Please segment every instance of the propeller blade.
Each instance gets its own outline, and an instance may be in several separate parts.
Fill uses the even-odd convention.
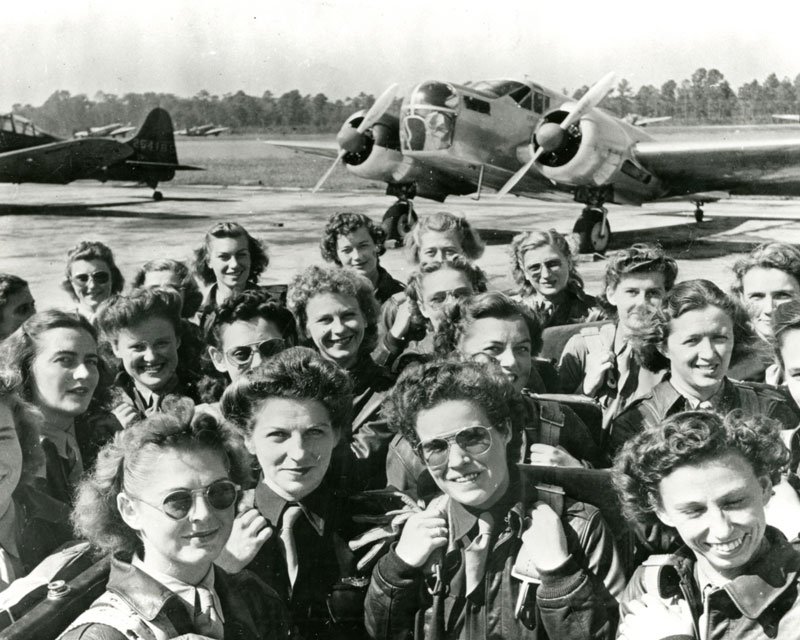
[[[362,134],[368,129],[387,111],[395,97],[398,86],[398,83],[394,83],[381,94],[367,112],[357,130],[358,134]]]
[[[331,166],[317,183],[312,190],[312,193],[316,193],[322,186],[326,181],[341,161],[344,156],[347,152],[346,150],[342,149],[339,153],[333,164]]]
[[[589,89],[582,97],[560,125],[561,128],[565,130],[584,115],[588,111],[596,106],[613,88],[616,76],[615,72],[610,72]]]
[[[503,186],[497,193],[497,198],[501,198],[509,193],[516,185],[528,172],[533,166],[538,158],[544,151],[544,147],[539,147],[536,152],[532,155],[531,159],[522,166]]]

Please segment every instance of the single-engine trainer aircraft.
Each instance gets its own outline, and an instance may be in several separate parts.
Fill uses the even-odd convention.
[[[154,190],[153,198],[159,201],[163,196],[156,188],[158,183],[171,180],[177,170],[201,170],[197,167],[179,164],[174,141],[172,121],[165,109],[155,108],[148,115],[136,135],[124,142],[102,137],[88,137],[77,139],[63,140],[42,131],[27,119],[15,114],[0,115],[0,182],[21,183],[25,182],[65,184],[77,180],[85,179],[130,181],[143,182]]]
[[[206,124],[175,131],[175,135],[179,135],[193,137],[198,137],[217,136],[230,130],[230,128],[211,124]]]
[[[585,206],[573,229],[579,236],[582,251],[605,251],[611,236],[604,203],[639,205],[654,200],[679,199],[696,203],[695,218],[702,221],[702,205],[732,194],[776,195],[800,195],[800,138],[732,141],[710,136],[707,140],[659,141],[647,131],[614,116],[597,106],[613,87],[614,73],[605,76],[577,101],[529,81],[507,80],[472,82],[461,85],[437,80],[418,83],[403,100],[399,118],[386,113],[396,93],[396,84],[385,91],[368,111],[359,111],[346,120],[331,147],[274,141],[269,143],[336,158],[334,165],[316,186],[320,186],[339,162],[359,177],[387,182],[387,193],[404,199],[415,195],[441,202],[449,195],[479,194],[486,188],[540,199],[555,191],[568,192]],[[383,220],[390,237],[403,236],[408,208],[392,206]]]

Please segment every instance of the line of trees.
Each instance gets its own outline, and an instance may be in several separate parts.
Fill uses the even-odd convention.
[[[42,129],[65,136],[92,126],[100,126],[115,122],[139,124],[151,107],[160,106],[169,111],[177,129],[210,123],[230,127],[237,131],[270,131],[335,132],[352,112],[370,107],[375,97],[362,92],[358,96],[332,101],[325,94],[303,95],[296,89],[277,97],[267,90],[259,98],[240,91],[220,97],[202,90],[190,99],[163,93],[130,93],[120,96],[99,91],[91,100],[84,94],[72,95],[67,90],[55,91],[40,107],[16,104],[13,111],[31,119]],[[762,83],[755,79],[734,90],[719,70],[701,68],[679,83],[671,79],[659,87],[644,85],[636,89],[625,79],[620,80],[615,90],[600,104],[621,117],[632,112],[647,117],[670,116],[675,124],[729,124],[770,122],[772,113],[800,113],[800,73],[793,81],[788,78],[779,80],[773,72]],[[590,88],[585,86],[571,93],[577,99]],[[393,108],[397,111],[401,102],[397,99]]]

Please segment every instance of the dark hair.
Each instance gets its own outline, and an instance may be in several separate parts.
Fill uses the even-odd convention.
[[[65,272],[65,278],[62,282],[62,287],[73,299],[77,300],[71,280],[71,267],[74,262],[81,260],[85,261],[98,260],[103,261],[109,269],[111,277],[111,293],[116,294],[121,292],[124,286],[124,279],[115,262],[112,251],[108,246],[98,241],[81,241],[67,253],[67,260]]]
[[[345,212],[331,214],[325,227],[320,244],[321,257],[327,262],[332,262],[341,267],[341,261],[337,254],[338,240],[340,236],[348,236],[362,227],[366,229],[377,248],[377,256],[385,254],[385,246],[386,234],[382,227],[378,227],[367,215]]]
[[[126,296],[120,295],[113,296],[102,303],[97,312],[96,323],[109,342],[115,342],[120,331],[134,326],[144,321],[154,318],[161,318],[168,321],[173,327],[177,338],[181,336],[181,299],[177,291],[166,288],[156,288],[152,289],[135,289]]]
[[[790,331],[800,329],[800,300],[791,300],[779,305],[773,310],[771,319],[773,328],[773,335],[772,339],[776,358],[782,368],[785,368],[784,361],[781,353],[786,334]]]
[[[248,233],[240,224],[233,222],[222,222],[214,224],[206,233],[203,244],[194,252],[195,256],[193,268],[196,274],[205,285],[213,284],[216,280],[213,270],[208,266],[209,252],[209,244],[213,238],[246,238],[251,262],[247,282],[256,284],[261,274],[267,267],[269,263],[269,259],[263,244]]]
[[[607,259],[604,279],[606,288],[616,288],[624,277],[630,274],[657,273],[662,273],[664,277],[665,290],[670,291],[674,285],[678,270],[677,261],[667,256],[663,249],[657,244],[643,243],[637,243],[627,248],[614,253]]]
[[[470,402],[484,410],[491,423],[499,429],[512,417],[512,406],[516,408],[514,388],[497,363],[480,363],[469,361],[439,360],[433,362],[410,366],[403,371],[382,407],[383,414],[393,429],[400,432],[415,449],[419,442],[416,428],[418,415],[421,411],[433,408],[444,402],[456,400]]]
[[[315,296],[326,293],[346,295],[355,299],[366,322],[366,327],[363,340],[359,350],[362,353],[370,353],[377,343],[378,319],[380,308],[374,294],[373,286],[367,278],[350,270],[324,266],[312,265],[294,277],[289,286],[287,303],[297,322],[298,334],[307,342],[311,342],[307,330],[308,317],[306,311],[308,303]]]
[[[32,366],[38,351],[38,343],[41,336],[47,331],[62,328],[85,332],[97,343],[98,338],[96,329],[86,318],[76,311],[69,312],[56,309],[48,309],[37,313],[26,320],[17,331],[0,343],[0,377],[8,389],[18,394],[21,399],[30,403],[34,403],[34,384]],[[93,397],[93,403],[103,405],[108,401],[109,373],[102,358],[98,358],[99,375],[98,386]]]
[[[13,423],[22,453],[22,466],[19,484],[33,484],[36,478],[36,474],[45,463],[45,456],[40,441],[40,436],[43,417],[41,413],[35,406],[21,398],[18,392],[13,387],[13,380],[6,380],[4,375],[0,374],[0,404],[5,404],[12,413]]]
[[[117,497],[121,491],[130,491],[130,484],[146,482],[157,459],[152,455],[166,449],[212,451],[224,459],[231,480],[241,485],[249,480],[248,458],[241,440],[235,432],[208,414],[199,414],[192,420],[193,409],[189,400],[182,409],[174,412],[154,414],[116,433],[113,440],[106,444],[99,453],[93,471],[79,485],[72,514],[72,520],[76,533],[104,552],[130,554],[142,551],[142,543],[137,533],[124,522],[117,507]]]
[[[328,413],[332,426],[337,433],[345,433],[349,428],[352,415],[352,384],[347,373],[336,365],[322,358],[316,351],[303,347],[293,347],[274,356],[229,386],[223,394],[220,405],[223,415],[247,435],[252,433],[257,415],[266,400],[274,398],[313,400],[323,405]]]
[[[453,231],[457,234],[465,258],[473,261],[479,259],[483,254],[485,246],[478,233],[469,223],[466,219],[446,212],[438,212],[420,218],[405,239],[405,248],[410,259],[415,265],[420,263],[419,251],[421,244],[421,238],[424,233],[431,231],[445,233]]]
[[[0,309],[4,307],[10,297],[21,292],[28,287],[27,281],[15,275],[3,273],[0,273]]]
[[[131,284],[132,288],[137,289],[144,285],[147,273],[158,272],[169,272],[175,275],[180,281],[178,288],[183,297],[182,318],[192,318],[198,310],[203,300],[203,296],[194,278],[187,265],[183,262],[171,259],[159,259],[146,262],[136,273]]]
[[[474,293],[481,293],[487,291],[487,279],[485,274],[480,268],[461,256],[457,256],[450,260],[443,262],[431,262],[421,266],[409,277],[406,293],[409,303],[411,323],[416,326],[426,326],[427,322],[420,310],[420,304],[423,300],[422,293],[422,282],[428,274],[447,269],[463,273],[472,286]]]
[[[521,233],[514,237],[509,247],[509,253],[511,260],[511,275],[519,287],[519,294],[525,297],[535,294],[535,290],[528,280],[524,264],[524,256],[530,250],[545,246],[551,246],[566,260],[569,272],[568,283],[581,292],[584,288],[584,283],[577,269],[575,258],[575,249],[571,247],[567,238],[555,230],[551,229],[546,231],[533,231]]]
[[[779,270],[791,275],[800,287],[800,249],[792,245],[778,242],[760,244],[746,256],[739,258],[734,265],[733,269],[736,279],[732,287],[733,293],[739,296],[743,296],[743,278],[748,271],[756,267]]]
[[[538,354],[542,347],[542,329],[540,321],[527,306],[513,300],[503,293],[496,290],[474,295],[466,299],[460,300],[458,304],[451,307],[434,336],[435,350],[438,356],[446,356],[457,350],[459,343],[469,326],[477,320],[488,318],[506,320],[521,319],[527,328],[531,342],[531,356]]]
[[[680,466],[701,463],[732,452],[737,452],[749,463],[756,477],[768,477],[774,484],[778,482],[780,471],[789,463],[790,453],[780,438],[781,425],[776,421],[761,415],[747,416],[737,409],[723,418],[715,413],[700,411],[688,411],[676,414],[659,424],[644,430],[627,442],[616,456],[613,471],[614,484],[625,514],[629,518],[643,524],[656,523],[655,511],[660,507],[660,482]]]
[[[702,279],[682,281],[673,287],[667,295],[661,308],[655,308],[648,305],[642,305],[636,318],[629,322],[630,339],[637,352],[654,355],[652,347],[666,347],[670,321],[690,311],[701,310],[711,306],[721,309],[731,319],[733,328],[733,345],[732,362],[749,355],[756,341],[756,336],[747,314],[738,301],[727,295],[712,282]],[[655,363],[645,364],[649,368],[656,370],[666,365],[666,360],[663,356],[660,360],[654,357]]]
[[[238,293],[225,300],[217,309],[206,335],[207,344],[216,348],[221,348],[223,328],[238,321],[248,321],[260,318],[273,323],[279,330],[284,340],[293,345],[297,343],[297,329],[293,315],[288,309],[276,303],[267,290],[253,289]]]

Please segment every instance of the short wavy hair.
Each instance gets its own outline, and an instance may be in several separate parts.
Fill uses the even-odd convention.
[[[153,289],[134,289],[127,296],[119,295],[113,296],[101,304],[97,313],[96,322],[106,339],[111,342],[115,342],[120,331],[136,325],[143,321],[155,318],[161,318],[168,321],[174,328],[176,337],[181,337],[181,298],[178,292],[169,288],[155,288]]]
[[[542,328],[540,320],[528,307],[512,299],[504,293],[497,291],[482,292],[461,301],[450,309],[434,336],[435,354],[444,357],[456,351],[463,336],[469,327],[477,320],[488,318],[507,320],[521,319],[527,328],[531,342],[531,357],[537,355],[542,347]]]
[[[528,281],[524,265],[524,256],[530,250],[545,246],[551,246],[566,260],[569,272],[568,283],[581,292],[584,288],[584,283],[577,269],[577,264],[575,258],[576,251],[565,236],[553,229],[545,231],[533,231],[521,233],[514,237],[509,247],[512,277],[519,287],[519,293],[525,297],[535,294],[534,288]]]
[[[348,236],[363,227],[367,230],[377,248],[377,255],[381,257],[386,251],[385,247],[386,233],[383,228],[377,225],[367,215],[345,212],[339,212],[332,215],[327,221],[320,244],[321,257],[327,262],[334,263],[339,266],[342,264],[337,252],[338,240],[340,236]]]
[[[208,265],[210,241],[214,238],[246,238],[251,262],[247,282],[257,284],[260,276],[269,264],[269,258],[263,243],[255,238],[240,224],[233,222],[222,222],[214,224],[206,233],[203,244],[194,251],[194,260],[193,269],[198,278],[206,285],[211,285],[217,281],[213,271]]]
[[[158,272],[168,272],[173,274],[181,281],[178,289],[183,298],[182,318],[192,318],[198,310],[203,300],[203,296],[192,273],[189,268],[184,262],[171,259],[159,259],[146,262],[136,273],[131,283],[133,289],[143,288],[147,273]]]
[[[655,361],[645,366],[654,370],[667,365],[666,358],[655,358],[656,353],[652,347],[666,347],[669,334],[670,321],[690,311],[701,310],[711,306],[719,308],[731,319],[733,328],[733,350],[731,362],[735,362],[751,354],[757,338],[748,315],[738,300],[726,294],[712,282],[704,279],[681,281],[668,292],[661,309],[642,304],[636,317],[629,320],[630,339],[637,353],[650,353]]]
[[[740,258],[735,262],[733,269],[735,276],[735,280],[732,286],[732,292],[739,297],[743,296],[743,278],[748,271],[756,267],[779,270],[791,275],[800,287],[800,249],[788,243],[772,242],[758,245],[746,256]]]
[[[420,311],[420,304],[423,300],[422,285],[427,275],[443,270],[448,269],[463,273],[472,287],[474,293],[482,293],[487,291],[487,278],[482,269],[463,257],[457,256],[451,260],[443,262],[431,262],[419,267],[410,277],[406,289],[406,294],[408,299],[411,322],[414,326],[427,326],[427,321]]]
[[[0,273],[0,310],[4,307],[10,297],[23,291],[29,286],[27,281],[18,276],[5,273]]]
[[[420,218],[405,239],[406,253],[413,264],[420,264],[419,252],[421,244],[421,239],[425,232],[430,231],[445,233],[454,231],[458,237],[464,257],[472,261],[479,259],[484,253],[485,245],[477,231],[470,224],[466,219],[446,212],[438,212]]]
[[[117,496],[123,491],[137,494],[132,488],[147,483],[149,475],[158,463],[158,455],[165,450],[191,451],[196,450],[212,451],[223,459],[231,480],[240,485],[248,484],[250,478],[249,459],[241,439],[233,430],[210,415],[203,413],[193,417],[193,406],[185,400],[183,406],[171,412],[154,414],[118,432],[100,451],[92,471],[78,486],[72,516],[72,522],[77,535],[88,540],[95,548],[105,553],[120,553],[126,555],[142,552],[141,538],[122,519],[117,506]]]
[[[307,305],[312,298],[318,295],[328,293],[344,295],[355,298],[366,323],[365,335],[359,349],[360,353],[370,353],[377,344],[380,307],[375,297],[373,286],[367,278],[350,270],[326,266],[312,265],[293,278],[289,285],[287,303],[297,322],[298,334],[305,343],[310,346],[311,340],[307,330]]]
[[[420,442],[416,429],[418,415],[421,411],[433,408],[447,401],[466,401],[481,407],[495,428],[502,429],[511,420],[517,397],[512,385],[498,363],[481,363],[446,359],[410,366],[404,370],[383,405],[382,410],[391,427],[402,434],[415,449]]]
[[[660,482],[678,468],[687,465],[699,464],[731,452],[738,452],[751,466],[756,477],[768,477],[773,484],[778,483],[780,472],[790,462],[790,453],[780,438],[781,424],[763,415],[746,416],[740,409],[723,416],[711,412],[687,411],[673,415],[658,425],[646,429],[627,442],[616,456],[612,473],[615,487],[626,517],[642,524],[653,524],[657,519],[655,512],[661,507]]]
[[[66,311],[55,309],[48,309],[32,315],[10,336],[0,343],[0,379],[5,388],[15,393],[27,403],[35,403],[33,363],[38,352],[41,336],[48,331],[62,328],[85,332],[97,343],[99,337],[94,326],[82,315],[76,311]],[[98,359],[99,380],[89,409],[108,406],[110,399],[111,373],[102,357]]]
[[[678,266],[676,261],[668,256],[660,245],[648,243],[636,243],[625,249],[619,250],[608,257],[605,268],[604,281],[605,288],[616,288],[624,277],[630,274],[637,274],[657,272],[664,274],[665,290],[670,291],[674,285],[678,271]]]
[[[108,268],[111,276],[111,294],[118,294],[124,289],[124,277],[115,262],[112,250],[106,245],[98,241],[82,241],[68,251],[65,272],[65,278],[62,282],[62,289],[68,293],[74,300],[78,301],[71,280],[71,268],[73,263],[80,260],[88,261],[95,260],[103,261]]]
[[[259,411],[267,400],[279,398],[283,399],[312,400],[319,402],[327,410],[333,429],[341,435],[349,430],[352,416],[352,400],[353,386],[346,372],[333,363],[326,360],[315,351],[304,347],[293,347],[278,354],[264,362],[245,376],[230,385],[223,394],[220,404],[222,414],[246,436],[252,434]]]

